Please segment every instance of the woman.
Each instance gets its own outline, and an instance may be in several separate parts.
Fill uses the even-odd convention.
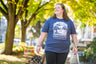
[[[63,4],[59,3],[60,4],[57,4],[55,8],[55,12],[54,16],[50,18],[47,20],[46,21],[42,29],[41,36],[40,34],[39,42],[37,44],[36,50],[39,54],[40,48],[40,47],[43,41],[47,34],[47,38],[45,47],[46,61],[47,64],[64,64],[66,60],[69,50],[70,46],[70,34],[71,34],[73,41],[75,45],[74,49],[74,53],[76,56],[77,52],[77,40],[75,28],[73,22],[68,18],[65,8]]]

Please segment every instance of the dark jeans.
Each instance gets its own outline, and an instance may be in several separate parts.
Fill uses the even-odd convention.
[[[46,57],[46,64],[65,64],[65,63],[68,53],[58,53],[47,51],[45,51]]]

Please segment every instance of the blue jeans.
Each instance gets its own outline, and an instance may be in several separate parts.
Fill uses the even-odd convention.
[[[68,53],[58,53],[47,51],[45,51],[46,57],[46,64],[65,64],[65,63]]]

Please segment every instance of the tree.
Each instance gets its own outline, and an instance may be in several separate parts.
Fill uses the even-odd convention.
[[[48,6],[48,4],[55,5],[50,3],[50,2],[36,1],[30,1],[29,5],[31,5],[27,8],[29,9],[26,9],[24,14],[22,18],[21,19],[22,35],[22,40],[21,38],[22,42],[25,42],[26,32],[27,27],[30,25],[30,22],[32,27],[33,25],[36,30],[36,31],[37,32],[32,35],[36,36],[40,35],[40,25],[41,27],[40,22],[43,21],[44,21],[44,17],[46,14],[46,10],[49,10],[47,9],[49,8],[45,9],[45,7],[49,7]],[[32,20],[32,24],[31,22]],[[42,4],[42,2],[43,2],[43,3]],[[52,8],[52,7],[51,6],[51,8]],[[51,9],[50,8],[50,10],[51,10]],[[38,33],[38,34],[37,35],[37,33]]]
[[[51,1],[47,2],[46,1],[42,1],[43,0],[35,1],[33,0],[32,1],[30,0],[30,3],[28,3],[28,8],[24,12],[25,12],[24,15],[21,17],[22,37],[21,40],[22,42],[25,42],[25,37],[26,37],[26,30],[28,26],[29,26],[30,22],[32,27],[33,26],[36,29],[36,33],[33,34],[35,36],[39,36],[40,35],[40,27],[36,28],[37,27],[37,25],[39,23],[39,26],[41,21],[44,21],[46,16],[52,16],[54,12],[54,5],[56,2],[65,2],[65,1],[61,0],[60,1],[54,1],[54,0],[51,0]],[[30,17],[30,16],[32,16]],[[39,22],[37,23],[37,22]],[[30,6],[29,5],[30,5]],[[32,21],[32,22],[31,22]],[[36,23],[37,23],[37,24]]]
[[[87,24],[87,21],[89,21],[89,24],[92,25],[96,24],[95,22],[96,20],[95,16],[96,18],[96,7],[95,9],[96,5],[96,1],[94,0],[77,0],[79,1],[73,0],[69,0],[71,1],[66,3],[70,6],[70,7],[73,12],[72,16],[75,16],[72,18],[77,19],[79,19],[82,23]]]
[[[6,0],[4,1],[5,0],[0,0],[1,4],[0,3],[1,7],[0,5],[0,11],[6,18],[8,23],[7,28],[6,34],[5,45],[5,49],[4,53],[7,54],[12,54],[13,41],[14,37],[14,32],[16,24],[18,21],[20,16],[23,16],[21,15],[25,12],[24,11],[27,7],[28,1],[30,0]],[[4,2],[6,1],[7,3]]]

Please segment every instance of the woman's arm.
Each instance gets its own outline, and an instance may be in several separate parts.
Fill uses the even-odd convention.
[[[47,32],[41,32],[41,34],[38,41],[37,46],[41,46],[41,45],[47,34]]]
[[[36,46],[36,52],[39,53],[40,51],[41,45],[47,34],[47,32],[41,32],[41,34],[39,38],[38,42]]]
[[[73,42],[74,42],[76,49],[77,47],[77,41],[78,43],[77,39],[77,35],[75,34],[71,34]]]
[[[77,48],[77,43],[78,43],[77,39],[77,35],[75,34],[71,34],[74,44],[75,44],[74,53],[76,55],[78,51]]]

